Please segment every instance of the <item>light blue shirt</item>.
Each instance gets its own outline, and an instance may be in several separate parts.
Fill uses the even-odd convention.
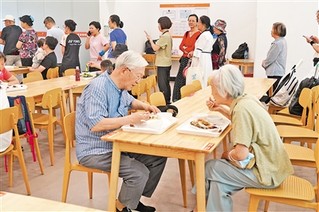
[[[287,52],[287,45],[286,41],[284,37],[280,37],[273,41],[270,48],[270,49],[267,54],[267,58],[264,61],[262,65],[263,67],[266,71],[266,75],[269,76],[283,76],[285,73],[286,66]]]
[[[84,90],[78,102],[76,110],[76,124],[75,128],[76,140],[76,154],[79,161],[84,157],[88,155],[97,155],[112,152],[112,143],[100,140],[102,136],[114,130],[109,130],[97,132],[92,132],[91,129],[99,122],[103,119],[106,118],[122,117],[128,115],[128,112],[134,99],[126,90],[120,90],[112,80],[107,72],[104,72],[103,74],[91,81],[91,82]]]

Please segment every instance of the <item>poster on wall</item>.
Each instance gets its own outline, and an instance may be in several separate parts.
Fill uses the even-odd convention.
[[[190,14],[195,14],[199,17],[203,15],[208,15],[208,10],[211,4],[207,3],[199,3],[197,4],[160,4],[161,14],[161,16],[166,16],[170,18],[173,24],[171,30],[170,28],[171,35],[172,33],[173,38],[182,38],[185,32],[189,30],[188,23],[187,19]]]

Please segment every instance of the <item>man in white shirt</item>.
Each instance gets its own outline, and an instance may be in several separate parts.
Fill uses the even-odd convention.
[[[52,17],[48,16],[44,19],[44,24],[47,29],[47,36],[51,36],[57,39],[59,43],[61,41],[62,37],[64,34],[63,30],[57,27],[56,26],[55,20]],[[62,61],[62,56],[63,58],[61,47],[61,45],[57,45],[54,51],[56,55],[57,59],[57,63],[60,64]]]

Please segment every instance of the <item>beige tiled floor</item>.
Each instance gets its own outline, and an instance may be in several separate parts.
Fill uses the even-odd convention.
[[[60,201],[61,197],[64,160],[64,140],[59,127],[57,127],[55,138],[55,155],[56,161],[54,166],[50,166],[47,141],[46,135],[46,131],[41,131],[39,134],[40,147],[44,163],[45,171],[45,175],[40,175],[38,164],[32,161],[29,145],[23,141],[24,152],[31,189],[32,196],[40,197],[53,200]],[[182,198],[179,174],[178,164],[176,159],[169,159],[158,188],[151,199],[143,198],[142,201],[157,208],[157,211],[191,211],[195,205],[195,196],[190,192],[191,188],[190,182],[188,179],[188,208],[183,208],[182,203]],[[93,199],[88,199],[87,176],[85,173],[73,172],[71,176],[70,184],[67,201],[69,203],[105,210],[107,208],[108,188],[107,175],[99,174],[94,175],[94,180]],[[1,157],[0,170],[0,190],[8,191],[21,194],[26,194],[25,187],[17,159],[14,164],[14,186],[11,188],[8,187],[8,177],[4,170],[4,161]],[[233,196],[234,204],[234,211],[247,211],[248,201],[248,196],[244,191],[240,191]],[[315,174],[314,169],[307,168],[295,167],[295,174],[310,180],[314,184],[315,182]],[[303,209],[274,203],[270,203],[270,211],[306,211]],[[218,148],[218,156],[220,156],[222,149]],[[72,151],[75,158],[75,148]]]

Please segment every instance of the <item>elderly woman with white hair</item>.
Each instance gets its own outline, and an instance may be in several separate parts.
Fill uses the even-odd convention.
[[[233,148],[229,151],[223,153],[221,159],[206,161],[206,167],[207,211],[232,211],[232,202],[231,195],[235,192],[247,187],[266,188],[274,188],[280,185],[285,179],[289,175],[293,173],[293,168],[274,124],[268,113],[262,106],[257,98],[244,93],[244,80],[243,76],[238,68],[232,65],[225,65],[218,70],[214,71],[212,77],[211,84],[213,99],[209,99],[206,103],[209,109],[213,111],[218,111],[231,119],[232,123],[232,140]]]

